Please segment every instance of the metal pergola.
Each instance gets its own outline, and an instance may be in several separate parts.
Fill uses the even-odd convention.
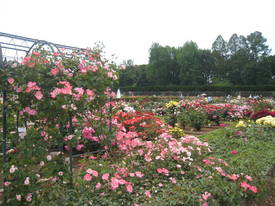
[[[58,51],[62,49],[71,50],[71,51],[76,50],[82,50],[82,48],[64,45],[42,40],[26,37],[0,32],[0,64],[2,61],[2,64],[6,58],[7,61],[11,60],[20,61],[34,49],[38,47],[40,48],[42,47],[53,52]]]
[[[47,41],[15,35],[6,33],[0,32],[0,73],[5,69],[8,62],[11,61],[21,62],[23,58],[29,54],[34,50],[38,48],[53,52],[57,52],[65,50],[69,52],[83,50],[82,48],[74,47],[55,43]],[[4,86],[1,87],[0,98],[2,102],[2,127],[0,132],[2,133],[2,137],[0,142],[2,143],[2,150],[3,168],[8,161],[7,152],[7,135],[8,131],[7,118],[7,100],[8,92]],[[7,201],[4,195],[4,204]],[[5,181],[5,174],[3,175],[3,181]],[[4,174],[5,170],[4,168]],[[71,161],[72,163],[72,158]]]

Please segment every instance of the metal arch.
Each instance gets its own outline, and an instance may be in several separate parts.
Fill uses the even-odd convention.
[[[46,45],[49,46],[52,52],[55,52],[54,47],[58,50],[60,50],[52,43],[48,42],[44,40],[36,40],[33,44],[29,49],[26,54],[26,56],[28,56],[32,50],[36,45],[40,45],[38,46],[42,47]]]
[[[0,42],[0,70],[2,67],[3,56],[2,53],[2,46]]]
[[[20,54],[21,58],[22,58],[30,53],[33,48],[37,45],[41,45],[42,46],[47,45],[50,49],[51,51],[55,51],[55,48],[58,52],[62,48],[67,49],[73,51],[78,50],[85,50],[85,49],[77,47],[69,46],[55,43],[43,40],[35,39],[27,37],[11,34],[0,32],[0,41],[1,49],[5,49],[5,51],[12,51],[21,52]],[[1,57],[2,61],[5,55],[2,52],[2,59]],[[16,54],[9,57],[15,58]],[[5,40],[10,40],[9,42]],[[19,41],[20,43],[17,42]]]

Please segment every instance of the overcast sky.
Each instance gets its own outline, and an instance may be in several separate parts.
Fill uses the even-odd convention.
[[[196,42],[200,48],[206,48],[210,49],[213,42],[220,33],[227,41],[233,33],[246,36],[255,31],[261,31],[274,55],[275,51],[275,0],[43,0],[0,0],[0,32],[15,34],[49,41],[57,43],[80,47],[92,47],[95,41],[102,41],[106,47],[106,51],[110,54],[114,54],[118,57],[117,62],[119,63],[127,59],[132,59],[135,64],[143,64],[148,62],[149,54],[149,49],[153,42],[157,42],[164,46],[182,46],[184,42],[192,40]]]

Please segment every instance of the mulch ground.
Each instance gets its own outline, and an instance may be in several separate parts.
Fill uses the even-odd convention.
[[[194,129],[189,127],[185,127],[184,130],[185,134],[190,135],[192,135],[197,136],[206,134],[215,130],[223,128],[224,127],[218,126],[208,126],[203,128],[199,131],[198,131]]]

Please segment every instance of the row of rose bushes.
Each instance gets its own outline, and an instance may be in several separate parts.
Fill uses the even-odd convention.
[[[78,139],[85,139],[105,145],[106,153],[84,156],[79,170],[75,171],[74,178],[74,188],[70,184],[71,175],[65,162],[62,153],[51,153],[43,147],[44,142],[37,138],[41,134],[35,127],[28,129],[28,137],[18,145],[17,150],[11,157],[9,172],[9,179],[14,181],[6,181],[5,186],[10,196],[10,202],[14,205],[35,205],[39,204],[52,205],[62,202],[66,205],[74,204],[79,205],[87,204],[96,205],[154,205],[161,204],[164,200],[169,205],[217,205],[226,204],[243,205],[243,199],[253,198],[254,194],[258,192],[257,183],[251,173],[242,173],[242,169],[237,170],[229,165],[223,158],[213,156],[211,149],[207,142],[203,142],[193,136],[185,136],[176,138],[169,133],[169,127],[151,113],[137,112],[125,112],[120,110],[118,106],[113,105],[115,114],[113,119],[114,135],[110,145],[106,144],[103,139],[95,139],[93,135],[95,131],[88,124],[90,117],[83,122],[86,126],[78,136]],[[272,128],[263,126],[261,132]],[[235,151],[231,151],[231,155],[235,155]],[[22,160],[28,159],[28,164]],[[244,128],[241,122],[239,127]],[[68,196],[74,193],[75,197]]]
[[[254,120],[261,117],[269,115],[271,116],[275,116],[275,111],[273,111],[273,103],[271,99],[258,99],[244,98],[240,99],[238,103],[214,103],[207,101],[207,98],[185,98],[184,100],[178,101],[172,100],[174,101],[151,102],[149,99],[142,99],[142,101],[133,102],[133,101],[128,102],[128,106],[123,99],[121,104],[126,111],[136,109],[138,110],[146,108],[152,111],[157,115],[165,118],[166,122],[173,126],[178,122],[181,127],[190,126],[198,130],[199,130],[205,125],[209,123],[213,123],[219,125],[221,121],[233,121],[246,118]]]
[[[29,129],[28,138],[20,144],[15,153],[11,157],[9,172],[9,179],[14,181],[5,182],[5,187],[8,192],[10,204],[17,205],[54,205],[60,203],[64,205],[160,205],[165,201],[168,205],[242,205],[244,199],[252,198],[259,191],[253,176],[249,173],[243,173],[230,165],[223,159],[212,155],[212,150],[208,143],[204,142],[193,136],[186,136],[175,139],[170,133],[167,126],[152,114],[137,112],[120,112],[116,113],[113,123],[115,130],[115,137],[109,147],[105,147],[106,152],[94,155],[84,155],[79,168],[74,172],[74,187],[70,185],[70,174],[61,153],[52,154],[43,148],[43,143],[37,137],[39,133],[36,128]],[[27,149],[28,145],[35,145]],[[156,126],[150,128],[152,124]]]

